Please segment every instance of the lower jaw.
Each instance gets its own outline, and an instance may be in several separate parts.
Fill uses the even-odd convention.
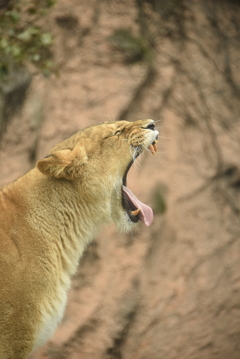
[[[132,214],[128,212],[130,211],[126,211],[129,218],[131,222],[136,223],[140,220],[135,216],[131,215]]]
[[[131,208],[128,204],[127,200],[126,199],[124,200],[123,188],[121,189],[122,195],[122,207],[123,209],[126,213],[129,219],[132,223],[137,223],[139,220],[137,216],[134,216],[131,212],[137,209],[138,208]]]

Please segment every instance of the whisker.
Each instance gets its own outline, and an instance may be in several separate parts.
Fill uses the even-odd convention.
[[[132,151],[132,147],[130,145],[130,152],[133,159],[134,160],[133,154]]]
[[[136,169],[139,170],[141,166],[141,165],[136,158],[134,162],[135,163]],[[138,167],[137,168],[137,166],[138,166]]]
[[[151,152],[145,145],[141,145],[148,151]]]
[[[116,116],[110,116],[108,113],[107,117],[109,121],[114,122],[115,122],[115,120]]]
[[[165,151],[160,151],[162,152],[157,151],[159,152],[155,152],[155,156],[156,155],[162,154],[167,152]],[[151,152],[146,146],[142,145],[147,151]]]
[[[135,147],[134,149],[131,145],[130,150],[130,152],[132,156],[133,160],[133,163],[137,170],[138,170],[138,169],[137,165],[141,167],[140,163],[137,161],[136,157],[136,153],[137,149]],[[132,152],[132,148],[133,148],[134,152],[133,154]]]
[[[161,136],[158,135],[158,138],[170,139],[172,138]]]
[[[90,119],[90,123],[91,122],[95,124],[100,124],[103,123],[94,119]]]
[[[138,161],[136,157],[135,156],[135,161],[134,161],[137,171],[141,166],[141,165],[139,161]],[[137,150],[138,149],[135,149],[135,153]],[[137,167],[138,166],[140,167]]]

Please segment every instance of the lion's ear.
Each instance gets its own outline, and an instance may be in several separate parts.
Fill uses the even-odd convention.
[[[77,146],[73,150],[67,149],[54,152],[42,160],[37,161],[37,168],[45,175],[57,178],[65,178],[69,180],[73,180],[74,178],[78,178],[81,171],[80,170],[81,165],[87,162],[87,156],[85,151],[83,147]]]

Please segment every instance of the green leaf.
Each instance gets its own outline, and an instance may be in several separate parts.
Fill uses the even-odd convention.
[[[21,33],[17,36],[20,40],[25,41],[27,42],[31,40],[32,34],[30,30],[32,28],[28,29]]]
[[[43,71],[45,76],[49,76],[55,69],[56,65],[48,60],[51,58],[51,52],[46,48],[54,42],[51,34],[44,31],[42,27],[37,25],[35,14],[37,15],[37,19],[41,19],[43,15],[49,13],[49,8],[55,4],[55,0],[42,0],[38,1],[30,0],[15,0],[11,2],[11,10],[4,12],[0,15],[0,79],[9,70],[10,64],[15,66],[20,64],[25,65],[30,62]]]
[[[40,29],[37,27],[32,27],[28,29],[30,30],[28,31],[30,31],[32,35],[38,35],[40,33]]]
[[[22,52],[20,47],[18,45],[14,45],[10,47],[11,51],[11,52],[13,56],[14,57],[18,57],[20,56]]]
[[[9,44],[6,38],[2,38],[0,41],[0,45],[2,49],[6,49],[9,45]]]
[[[48,46],[52,44],[53,40],[51,34],[47,33],[45,33],[41,35],[41,41],[43,45]]]
[[[46,5],[47,7],[51,7],[57,2],[54,0],[46,0]]]
[[[41,58],[41,56],[37,53],[38,54],[34,54],[32,57],[32,59],[34,62],[38,62]]]
[[[47,14],[47,10],[45,9],[40,9],[39,12],[41,15],[41,16],[45,16]]]
[[[31,27],[29,28],[21,33],[21,34],[18,35],[18,38],[23,41],[28,42],[31,40],[33,35],[38,35],[40,31],[38,28],[34,27]]]
[[[7,11],[6,14],[12,21],[16,23],[19,22],[20,18],[20,16],[18,12],[14,11]]]
[[[45,62],[45,67],[50,70],[54,68],[55,66],[54,62],[48,60],[46,61]]]

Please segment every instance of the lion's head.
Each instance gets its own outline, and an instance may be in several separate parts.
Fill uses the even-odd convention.
[[[158,132],[155,128],[154,121],[150,119],[133,122],[121,121],[111,122],[107,122],[89,127],[77,133],[52,149],[47,157],[37,163],[38,169],[44,174],[48,176],[69,181],[74,185],[89,204],[91,206],[105,207],[109,217],[114,221],[119,228],[130,229],[134,224],[140,220],[147,225],[151,224],[153,217],[151,208],[139,201],[127,187],[127,174],[131,166],[135,160],[145,149],[149,148],[152,153],[156,152],[156,141],[158,137]]]

